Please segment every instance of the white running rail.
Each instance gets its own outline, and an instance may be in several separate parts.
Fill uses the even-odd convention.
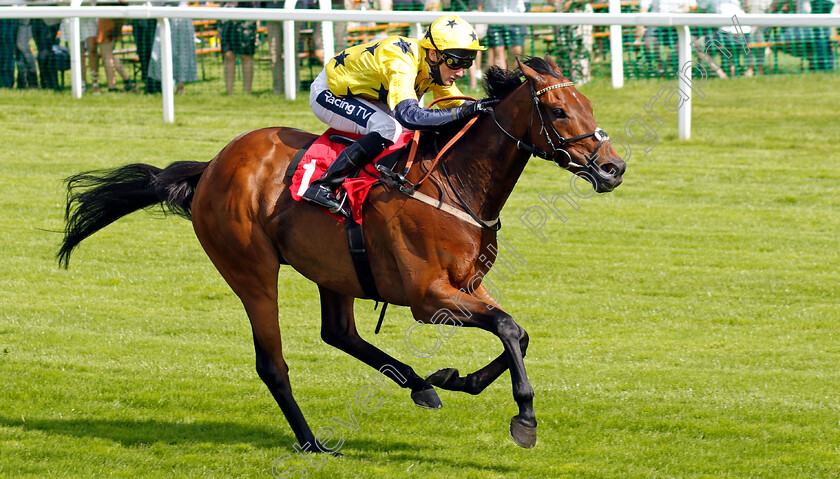
[[[82,0],[71,0],[71,6],[24,6],[0,7],[0,18],[156,18],[161,26],[163,115],[165,122],[174,122],[174,100],[172,74],[172,49],[168,26],[168,18],[282,21],[284,25],[284,41],[285,97],[294,99],[297,91],[293,21],[322,21],[324,28],[323,44],[325,59],[335,55],[332,22],[373,22],[382,23],[401,22],[414,24],[413,31],[420,32],[420,23],[431,23],[444,12],[378,11],[332,10],[330,0],[319,0],[320,10],[294,9],[298,0],[285,0],[283,9],[192,7],[160,7],[147,4],[140,6],[77,6]],[[677,27],[680,70],[687,73],[679,76],[679,87],[686,98],[679,110],[679,139],[690,138],[692,69],[687,67],[692,58],[690,27],[715,27],[732,26],[735,18],[720,14],[706,14],[618,13],[620,0],[610,0],[610,13],[516,13],[458,12],[459,16],[474,24],[567,25],[586,25],[609,26],[611,34],[612,82],[615,89],[623,86],[623,53],[621,41],[621,26]],[[742,26],[764,27],[771,26],[800,27],[840,27],[840,14],[745,14],[737,16],[737,22]],[[72,21],[70,35],[72,93],[75,98],[81,98],[81,65],[78,41],[71,41],[79,38],[79,22]]]

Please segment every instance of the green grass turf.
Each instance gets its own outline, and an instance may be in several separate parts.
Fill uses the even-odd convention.
[[[294,438],[281,412],[255,373],[251,333],[242,307],[204,255],[187,220],[144,212],[133,214],[82,243],[65,271],[55,265],[64,201],[62,179],[78,171],[140,161],[162,166],[177,160],[209,160],[234,136],[249,129],[278,124],[322,131],[303,99],[290,103],[271,96],[225,98],[191,94],[177,99],[177,124],[163,126],[159,97],[119,94],[73,100],[66,94],[0,91],[0,378],[0,477],[271,477],[272,462],[288,452],[292,457],[278,466],[279,473],[299,464],[312,477],[488,478],[605,477],[837,477],[840,473],[840,331],[838,233],[840,229],[840,121],[826,92],[838,89],[835,75],[709,81],[704,99],[694,99],[693,139],[676,141],[677,115],[663,113],[657,146],[647,153],[634,148],[624,183],[616,192],[579,201],[580,210],[567,209],[567,223],[552,218],[544,227],[544,244],[518,220],[543,195],[569,189],[569,174],[538,160],[531,161],[503,213],[503,235],[526,261],[500,287],[502,304],[532,335],[526,365],[537,395],[538,445],[532,450],[519,449],[508,437],[508,421],[517,412],[507,373],[478,397],[442,391],[443,410],[418,409],[401,389],[372,414],[357,413],[358,430],[341,429],[344,455],[316,468],[294,455]],[[371,385],[374,370],[320,341],[317,289],[286,267],[281,272],[280,321],[295,394],[313,430],[347,416],[345,405],[361,387]],[[497,338],[462,328],[429,359],[414,357],[402,339],[412,320],[406,308],[390,309],[380,336],[372,333],[377,318],[370,302],[358,302],[357,320],[363,336],[423,374],[452,365],[467,373],[482,366],[502,350]],[[601,82],[581,88],[594,102],[600,126],[615,136],[661,87],[662,82],[634,82],[618,91]],[[431,347],[435,338],[427,327],[412,337],[418,347]]]

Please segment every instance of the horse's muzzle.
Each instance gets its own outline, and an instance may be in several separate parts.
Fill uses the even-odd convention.
[[[599,165],[594,162],[590,162],[582,171],[576,173],[590,182],[597,193],[604,193],[612,191],[622,183],[623,179],[623,174],[626,169],[626,164],[621,160],[611,160],[603,164]]]

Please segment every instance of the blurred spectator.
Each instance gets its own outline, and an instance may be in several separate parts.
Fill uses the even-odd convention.
[[[834,70],[834,57],[831,36],[831,29],[827,27],[784,27],[776,40],[782,43],[783,50],[788,54],[808,59],[809,63],[809,69],[813,71]],[[769,9],[773,12],[809,14],[816,14],[831,13],[834,3],[829,0],[775,0]]]
[[[745,9],[750,13],[761,14],[768,13],[773,0],[745,0]],[[765,58],[770,49],[769,46],[762,46],[757,48],[755,55],[755,67],[758,74],[765,74]],[[767,32],[769,29],[765,27],[754,27],[752,31],[755,43],[763,44],[768,41],[768,37]]]
[[[424,11],[424,4],[423,0],[392,0],[393,10],[398,11]]]
[[[283,22],[266,22],[268,47],[273,81],[271,91],[275,94],[282,94],[284,73],[283,62]],[[306,45],[300,46],[300,36],[301,26],[307,22],[295,22],[295,42],[299,45],[298,50],[313,54],[314,58],[307,58],[307,61],[323,64],[324,60],[322,22],[311,22],[312,28],[312,36],[311,51]],[[343,51],[347,46],[347,22],[333,22],[334,40],[335,51]],[[331,0],[331,8],[334,10],[351,9],[355,8],[355,0]],[[299,0],[295,8],[306,9],[319,9],[319,4],[317,0]],[[280,1],[264,2],[258,6],[264,8],[283,8],[284,2]],[[383,0],[385,6],[390,6],[390,0]],[[299,70],[295,69],[298,76],[295,84],[299,84]]]
[[[393,0],[332,0],[331,5],[333,10],[368,10],[389,11],[393,9]],[[312,22],[313,35],[314,55],[319,64],[324,64],[322,22]],[[335,51],[339,52],[347,48],[347,30],[350,25],[346,22],[334,22],[334,41]],[[309,9],[319,9],[318,0],[299,0],[298,4],[298,8]],[[380,33],[381,38],[387,37],[387,33]],[[352,26],[360,26],[366,24],[352,23]],[[368,26],[374,26],[376,23],[369,23]]]
[[[195,28],[191,19],[171,18],[170,22],[173,62],[173,75],[176,86],[176,93],[180,94],[184,93],[185,84],[198,81],[197,58],[195,43]],[[159,83],[162,81],[161,60],[161,46],[160,31],[159,28],[155,35],[151,58],[150,69],[147,76]],[[186,6],[185,2],[180,5]]]
[[[444,11],[461,12],[465,12],[474,11],[479,9],[478,0],[444,0],[442,6]],[[468,69],[468,84],[470,92],[474,92],[478,90],[478,79],[482,76],[481,67],[484,52],[478,51],[473,65]],[[487,25],[480,25],[474,25],[480,43],[484,44],[488,29]]]
[[[672,27],[655,27],[648,29],[640,26],[637,30],[639,36],[638,41],[644,44],[645,60],[648,65],[654,64],[658,76],[675,75],[678,67],[678,52],[676,47],[677,37],[676,29]],[[640,0],[640,13],[650,12],[655,13],[688,13],[696,8],[696,0]],[[670,51],[667,64],[663,61],[661,48],[666,46]]]
[[[99,64],[98,45],[97,41],[98,31],[98,20],[93,18],[79,18],[80,48],[81,55],[82,81],[83,90],[87,81],[84,57],[85,47],[86,47],[91,75],[92,87],[93,93],[97,94],[99,90],[98,74]],[[64,19],[61,24],[61,38],[68,41],[70,37],[70,19]]]
[[[122,19],[101,18],[98,22],[98,35],[97,39],[100,53],[102,57],[105,69],[108,92],[120,91],[116,87],[116,83],[115,72],[119,74],[123,81],[125,90],[130,91],[135,88],[134,82],[130,79],[128,74],[119,59],[113,53],[115,42],[122,37],[122,27],[123,23]]]
[[[250,94],[252,85],[254,68],[253,57],[256,50],[257,38],[257,21],[224,20],[220,22],[221,49],[223,60],[225,81],[227,94],[232,96],[235,82],[237,55],[242,68],[243,90],[244,94]],[[229,2],[222,6],[232,8],[250,8],[251,4],[244,3],[240,4]]]
[[[19,89],[30,88],[38,88],[38,79],[37,62],[32,52],[30,43],[33,38],[30,19],[19,19],[16,37],[16,45],[15,52],[18,75],[17,80],[17,86]]]
[[[58,33],[60,26],[60,19],[33,19],[31,23],[33,35],[37,50],[37,59],[40,81],[40,87],[46,89],[59,90],[58,75],[58,66],[55,59],[53,49],[58,43]]]
[[[15,56],[16,34],[18,26],[18,19],[6,19],[0,18],[0,88],[13,88],[14,84],[15,60]],[[5,9],[7,5],[14,5],[19,3],[13,0],[0,0],[0,6]]]
[[[348,22],[334,22],[334,43],[335,51],[339,52],[347,48],[347,40]],[[354,0],[332,0],[332,10],[349,10],[354,8]]]
[[[590,65],[594,42],[592,25],[570,25],[554,27],[554,34],[557,52],[557,64],[566,77],[578,84],[583,84],[591,81],[591,69]],[[592,4],[585,0],[555,0],[556,12],[593,13]]]
[[[272,93],[280,95],[283,91],[283,64],[282,60],[283,50],[283,23],[279,21],[266,21],[268,50],[269,52],[270,66],[272,74]],[[259,7],[266,8],[283,8],[283,1],[273,1],[271,2],[263,2]]]
[[[497,65],[506,70],[509,65],[514,66],[516,57],[521,56],[524,44],[526,25],[489,25],[486,40],[488,65]],[[489,12],[516,13],[522,13],[526,11],[526,6],[524,0],[479,0],[479,10]]]
[[[753,29],[749,26],[742,26],[738,28],[734,26],[720,27],[712,33],[712,38],[718,47],[726,50],[731,55],[721,54],[721,67],[717,74],[721,77],[734,76],[739,73],[739,58],[743,55],[746,59],[746,76],[753,76],[755,63],[756,51],[752,50],[746,54],[744,46],[755,42],[751,33]],[[744,11],[741,7],[739,0],[698,0],[698,10],[705,13],[723,14],[730,18],[734,16],[743,15]],[[744,38],[737,38],[743,33]]]
[[[149,78],[149,71],[153,46],[157,27],[157,19],[132,19],[132,32],[136,46],[142,80],[144,83],[144,92],[148,94],[155,94],[161,91],[160,81]],[[162,2],[149,2],[148,5],[160,6],[165,4]]]

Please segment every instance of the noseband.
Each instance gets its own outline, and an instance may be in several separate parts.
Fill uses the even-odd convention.
[[[598,128],[591,132],[569,138],[565,138],[557,131],[552,122],[548,120],[539,100],[540,95],[554,89],[573,86],[574,82],[559,83],[536,91],[528,81],[534,106],[529,124],[529,134],[533,127],[534,113],[538,116],[540,123],[540,133],[544,136],[552,151],[545,151],[524,143],[510,134],[498,121],[494,112],[491,108],[490,113],[498,128],[507,136],[516,143],[517,148],[540,158],[552,161],[562,168],[566,168],[570,165],[575,165],[586,169],[590,169],[595,166],[594,162],[598,157],[598,152],[604,142],[609,140],[609,136],[602,129]],[[565,148],[571,143],[594,136],[599,142],[591,155],[584,155],[586,162],[582,165],[576,165]],[[561,153],[567,157],[567,166],[563,166],[559,158]]]

